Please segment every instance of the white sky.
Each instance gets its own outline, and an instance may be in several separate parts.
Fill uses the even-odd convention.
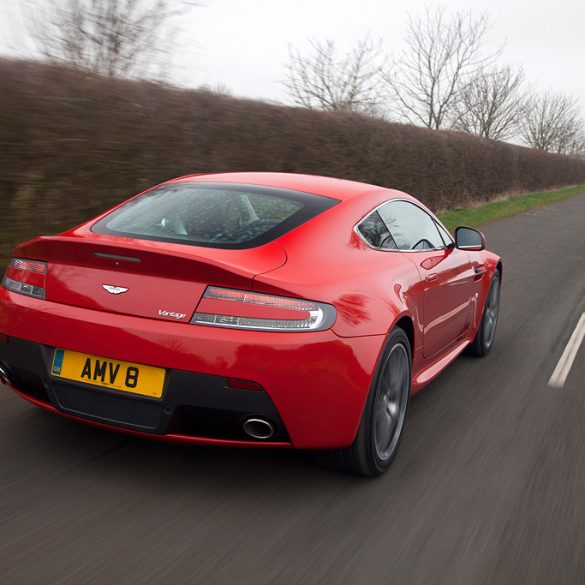
[[[185,86],[225,84],[237,95],[283,101],[287,99],[281,82],[290,45],[302,50],[311,38],[336,40],[342,48],[348,48],[368,32],[373,38],[381,37],[389,54],[400,49],[408,11],[422,10],[425,0],[199,0],[205,4],[193,10],[182,22],[182,42],[177,45],[172,79]],[[506,42],[502,62],[524,65],[529,81],[535,82],[537,88],[559,90],[578,96],[585,108],[585,0],[445,0],[441,3],[451,10],[472,10],[477,13],[487,12],[491,20],[490,43],[494,48]],[[27,0],[0,0],[0,52],[12,54],[22,49],[23,36],[18,4]]]
[[[286,101],[286,95],[279,80],[283,79],[289,44],[302,49],[311,37],[336,39],[342,47],[348,47],[369,32],[373,37],[381,37],[389,53],[400,50],[408,12],[422,10],[426,3],[422,0],[207,0],[207,6],[194,10],[184,36],[198,42],[198,48],[176,59],[176,77],[184,84],[225,83],[238,95]],[[578,96],[585,108],[585,0],[445,0],[440,3],[453,10],[471,10],[489,15],[492,25],[489,42],[495,48],[506,42],[502,61],[524,65],[528,80],[534,82],[538,88],[560,90]]]

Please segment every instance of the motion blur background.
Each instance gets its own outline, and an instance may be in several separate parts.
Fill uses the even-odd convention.
[[[581,105],[585,92],[585,79],[579,75],[583,45],[579,28],[584,9],[579,2],[533,2],[528,10],[523,2],[423,2],[268,0],[0,0],[0,217],[0,258],[4,263],[15,243],[33,236],[63,230],[160,181],[187,173],[228,170],[265,170],[314,173],[350,178],[409,191],[436,209],[448,209],[508,194],[585,183],[585,143]]]
[[[585,160],[583,59],[585,4],[576,0],[447,0],[443,3],[403,0],[0,0],[0,267],[6,263],[13,245],[36,235],[61,231],[160,181],[187,173],[229,170],[264,170],[315,173],[355,179],[411,192],[436,210],[464,208],[518,194],[575,185],[570,199],[484,226],[489,248],[503,257],[502,307],[494,349],[484,361],[462,356],[411,402],[402,450],[386,476],[370,481],[323,470],[306,453],[185,448],[136,440],[53,417],[0,388],[0,583],[11,585],[152,584],[298,584],[583,584],[585,577],[585,392],[585,361],[582,347],[563,389],[546,385],[585,308],[582,238],[585,224]]]

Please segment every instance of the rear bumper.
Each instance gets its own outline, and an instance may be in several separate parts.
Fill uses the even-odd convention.
[[[92,420],[68,414],[59,410],[52,405],[21,392],[12,386],[9,386],[14,392],[31,403],[45,410],[71,420],[84,423],[94,427],[117,432],[128,435],[148,439],[154,439],[158,441],[186,445],[197,445],[227,447],[258,448],[291,448],[290,442],[279,442],[269,441],[257,442],[248,440],[244,441],[217,439],[206,437],[186,435],[171,433],[160,435],[138,431],[110,424],[105,424]]]
[[[20,395],[39,405],[71,417],[120,428],[138,433],[198,439],[215,439],[230,442],[254,442],[243,431],[243,424],[248,417],[260,417],[270,421],[276,431],[269,443],[288,444],[288,436],[279,415],[267,394],[262,391],[233,389],[228,387],[226,378],[176,370],[167,370],[163,398],[157,399],[135,395],[92,385],[67,381],[49,374],[55,348],[48,346],[11,337],[8,343],[0,346],[0,363],[9,369],[11,380],[10,386]]]
[[[250,446],[293,446],[299,448],[334,448],[350,445],[356,433],[383,337],[338,338],[332,331],[304,333],[274,333],[233,330],[166,322],[51,303],[12,293],[0,287],[0,332],[11,337],[10,344],[0,344],[0,360],[15,370],[15,389],[36,404],[74,418],[163,440],[209,444],[226,444]],[[68,383],[49,375],[49,366],[54,347],[166,368],[168,388],[163,401],[117,394],[84,384]],[[274,422],[278,430],[272,443],[249,441],[241,430],[241,423],[248,415],[262,415]],[[227,387],[226,377],[251,380],[261,385],[266,391],[233,390]]]

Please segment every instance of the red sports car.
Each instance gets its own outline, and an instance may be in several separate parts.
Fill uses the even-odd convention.
[[[25,399],[45,409],[73,419],[135,435],[182,443],[247,447],[291,447],[318,450],[327,463],[361,475],[378,475],[390,466],[399,445],[410,395],[422,389],[465,349],[481,357],[492,348],[498,315],[502,266],[499,257],[485,250],[483,234],[468,227],[457,228],[454,240],[442,224],[424,205],[405,193],[362,183],[323,177],[275,173],[226,173],[186,176],[158,185],[88,222],[59,236],[39,237],[17,247],[0,286],[0,379]]]

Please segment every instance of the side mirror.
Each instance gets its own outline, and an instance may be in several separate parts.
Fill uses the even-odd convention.
[[[463,250],[472,251],[480,251],[484,249],[486,245],[485,237],[480,231],[469,227],[462,226],[455,229],[455,237],[456,247]]]

